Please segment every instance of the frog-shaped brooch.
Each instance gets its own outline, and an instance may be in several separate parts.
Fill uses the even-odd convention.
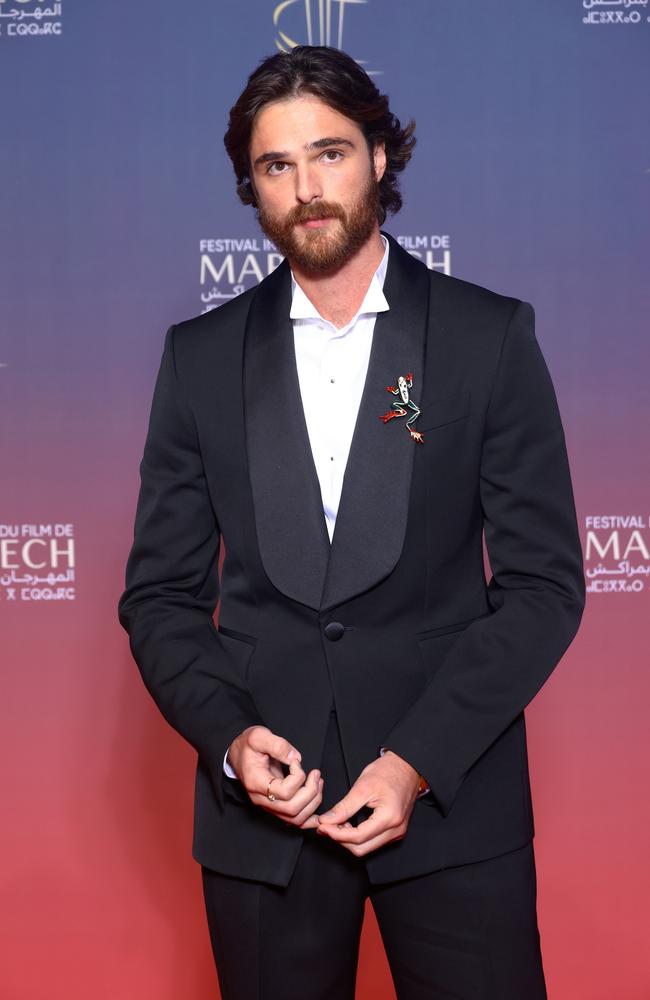
[[[410,393],[413,383],[413,372],[408,372],[405,376],[399,375],[396,386],[386,386],[387,391],[399,398],[392,403],[392,409],[381,415],[380,419],[386,424],[393,418],[405,416],[410,413],[405,426],[411,437],[416,442],[423,443],[424,439],[422,433],[415,430],[412,426],[420,414],[420,409],[411,397]]]

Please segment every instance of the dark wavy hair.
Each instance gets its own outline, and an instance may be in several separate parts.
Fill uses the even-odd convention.
[[[228,128],[224,136],[225,148],[232,162],[237,181],[237,193],[244,204],[257,205],[251,180],[249,149],[256,114],[268,103],[308,94],[315,96],[338,112],[355,122],[363,131],[371,156],[376,144],[384,142],[387,161],[386,168],[379,185],[378,222],[382,225],[388,212],[396,213],[403,206],[397,177],[410,160],[415,142],[415,122],[411,119],[404,129],[390,110],[387,96],[381,94],[369,76],[350,56],[334,48],[323,46],[297,46],[287,53],[279,53],[265,59],[249,77],[246,87],[230,111]]]

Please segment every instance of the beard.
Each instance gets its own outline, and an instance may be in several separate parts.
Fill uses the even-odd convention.
[[[291,264],[306,272],[320,274],[336,271],[350,260],[368,240],[378,223],[379,185],[374,177],[370,176],[368,183],[347,211],[337,202],[318,201],[308,205],[296,205],[286,216],[279,218],[257,207],[257,219],[262,229]],[[296,230],[302,222],[326,218],[339,221],[322,228]]]

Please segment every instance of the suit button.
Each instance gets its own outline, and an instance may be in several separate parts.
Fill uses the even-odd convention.
[[[336,621],[332,621],[325,626],[324,633],[328,640],[333,641],[338,641],[343,635],[345,628],[343,624]]]

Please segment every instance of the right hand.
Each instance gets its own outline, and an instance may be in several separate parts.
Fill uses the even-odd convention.
[[[321,804],[324,782],[319,770],[313,769],[307,776],[300,765],[301,755],[287,740],[271,732],[267,727],[256,725],[247,728],[231,743],[227,758],[253,803],[276,816],[285,822],[303,829],[317,828],[319,824],[314,814]],[[271,793],[276,797],[274,802],[267,797],[267,788],[272,777]],[[281,767],[281,762],[289,767],[289,774],[285,777]]]

